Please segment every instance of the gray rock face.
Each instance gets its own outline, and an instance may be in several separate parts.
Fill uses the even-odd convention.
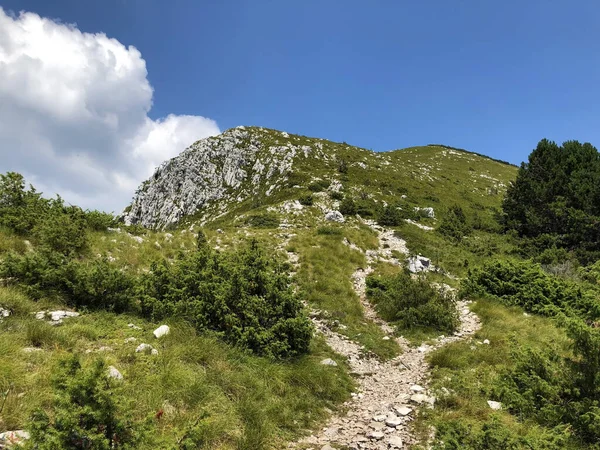
[[[409,258],[409,270],[413,273],[424,272],[428,271],[432,269],[431,260],[419,255]]]
[[[343,216],[339,211],[330,211],[325,214],[325,220],[339,223],[343,223],[346,221],[345,220]]]
[[[122,218],[126,224],[139,224],[146,227],[163,229],[189,215],[203,212],[203,220],[224,213],[227,204],[239,203],[262,192],[268,196],[283,184],[296,156],[306,157],[314,151],[311,147],[295,145],[287,141],[286,134],[269,130],[237,128],[226,131],[218,136],[198,141],[176,157],[163,163],[155,172],[152,177],[141,185],[128,211],[123,213]],[[279,145],[269,145],[273,140],[273,133],[278,133],[284,142],[278,139],[273,141]]]

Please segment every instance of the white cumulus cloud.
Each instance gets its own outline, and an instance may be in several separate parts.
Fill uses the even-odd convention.
[[[184,115],[171,115],[159,120],[153,120],[147,115],[152,106],[153,90],[148,81],[145,61],[139,51],[101,33],[83,33],[74,26],[56,22],[33,13],[8,14],[0,6],[0,172],[19,171],[47,195],[61,194],[68,202],[90,208],[118,211],[127,205],[139,183],[151,175],[155,167],[163,161],[176,155],[196,140],[220,133],[216,122],[205,117]]]

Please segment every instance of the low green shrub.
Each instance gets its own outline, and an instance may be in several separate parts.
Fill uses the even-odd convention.
[[[53,381],[55,393],[50,413],[38,408],[32,415],[28,428],[32,436],[26,443],[26,448],[39,450],[70,449],[97,449],[101,450],[118,449],[135,449],[142,435],[142,429],[128,420],[126,411],[114,394],[114,381],[109,378],[106,364],[101,360],[97,360],[92,367],[84,369],[76,355],[61,361],[57,375]]]
[[[510,412],[522,419],[532,419],[541,425],[551,428],[567,427],[584,442],[591,444],[599,442],[600,438],[600,330],[592,328],[579,319],[562,317],[561,321],[573,343],[574,355],[564,357],[552,348],[539,350],[513,345],[512,358],[515,362],[514,367],[505,371],[498,379],[494,389],[494,394]]]
[[[339,207],[339,211],[344,215],[355,215],[357,212],[357,207],[353,198],[349,196],[346,196],[341,202]]]
[[[61,297],[71,306],[93,309],[103,309],[118,312],[122,312],[130,308],[134,284],[134,280],[131,276],[111,265],[105,260],[94,260],[90,262],[75,260],[70,260],[60,253],[52,252],[32,252],[22,255],[12,253],[8,254],[0,263],[0,277],[11,279],[23,288],[28,295],[35,299],[51,296]]]
[[[277,228],[279,225],[279,219],[275,215],[269,214],[263,213],[265,214],[257,214],[251,215],[246,218],[246,224],[252,227],[259,228]]]
[[[291,357],[307,352],[312,333],[312,325],[304,314],[301,302],[293,292],[284,266],[267,257],[256,241],[252,241],[248,247],[237,253],[225,254],[213,251],[207,245],[171,264],[165,261],[153,264],[151,272],[143,277],[139,290],[143,314],[155,320],[161,320],[168,317],[180,317],[189,321],[197,330],[213,330],[227,342],[244,347],[258,354],[273,357]]]
[[[33,234],[37,239],[44,250],[53,252],[57,252],[67,256],[73,256],[81,253],[88,248],[87,224],[81,211],[73,211],[73,214],[63,213],[58,214],[52,213],[45,216],[33,229]]]
[[[314,202],[313,196],[311,194],[307,194],[300,197],[299,200],[300,203],[305,206],[312,206]]]
[[[471,229],[468,224],[463,209],[458,205],[454,205],[448,209],[446,213],[443,217],[438,228],[438,232],[449,238],[458,242],[471,233]]]
[[[321,192],[325,190],[329,187],[330,183],[329,181],[323,180],[318,180],[308,185],[308,189],[312,192]]]
[[[596,293],[585,289],[580,285],[570,281],[551,276],[543,271],[540,265],[527,261],[505,260],[493,260],[486,263],[480,268],[469,270],[468,278],[462,282],[460,294],[463,297],[487,296],[498,299],[508,305],[518,305],[528,311],[552,316],[558,312],[563,312],[571,316],[576,315],[588,320],[594,320],[600,317],[600,303],[596,298]]]
[[[400,206],[396,204],[394,205],[389,205],[385,207],[379,212],[377,220],[380,225],[387,226],[398,226],[404,223],[405,219],[415,219],[416,217],[414,210],[410,209],[404,204],[404,208],[400,207]]]
[[[519,450],[525,448],[540,448],[531,446],[530,440],[515,433],[496,418],[492,418],[480,428],[475,427],[458,420],[454,420],[440,423],[436,430],[436,442],[432,447],[433,450],[489,450],[493,449],[512,450]]]
[[[579,276],[583,279],[595,285],[600,285],[600,261],[599,261],[589,266],[583,268],[579,268]]]
[[[317,234],[322,235],[342,235],[343,233],[342,229],[340,227],[328,226],[321,226],[317,228]]]
[[[399,327],[404,329],[419,328],[432,329],[449,333],[454,331],[459,324],[458,315],[454,299],[435,288],[423,277],[413,280],[409,272],[401,272],[393,276],[383,277],[367,277],[367,296],[374,303],[378,313],[385,319],[396,323]]]
[[[329,195],[332,200],[336,200],[340,201],[344,199],[344,195],[342,192],[336,191],[331,191],[330,190]]]
[[[89,229],[93,231],[105,231],[107,228],[116,226],[117,222],[116,218],[111,214],[95,210],[88,210],[84,212],[85,216],[85,220]]]

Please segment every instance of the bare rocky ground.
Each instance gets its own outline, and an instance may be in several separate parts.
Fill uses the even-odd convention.
[[[408,255],[406,243],[395,235],[393,231],[368,223],[379,235],[380,246],[377,251],[366,251],[367,267],[359,268],[352,276],[353,284],[363,306],[365,316],[379,325],[392,339],[396,339],[403,350],[403,354],[384,363],[362,353],[361,346],[329,328],[326,322],[314,317],[313,321],[328,343],[336,352],[347,357],[352,373],[358,377],[358,390],[346,404],[342,415],[332,417],[321,431],[290,445],[290,448],[306,448],[316,450],[330,450],[338,448],[377,450],[406,448],[417,442],[411,423],[414,419],[415,409],[421,406],[434,407],[436,398],[428,392],[429,367],[425,359],[427,353],[451,342],[469,338],[481,326],[478,317],[469,310],[468,302],[458,302],[460,317],[460,329],[451,336],[440,336],[430,345],[424,344],[417,348],[409,346],[405,339],[392,337],[393,329],[388,323],[379,318],[373,308],[366,299],[366,276],[373,271],[371,264],[378,259],[397,265],[404,264],[394,255],[393,250]]]

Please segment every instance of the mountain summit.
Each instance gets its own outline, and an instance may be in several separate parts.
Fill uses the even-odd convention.
[[[138,189],[131,205],[125,210],[123,217],[126,224],[139,224],[146,227],[164,229],[192,216],[205,223],[235,211],[239,213],[264,205],[271,205],[283,200],[297,199],[303,190],[309,189],[308,194],[321,190],[354,192],[361,201],[370,201],[384,206],[400,196],[414,192],[412,200],[422,197],[426,205],[413,205],[428,207],[450,194],[454,196],[497,195],[504,190],[505,183],[514,173],[514,167],[469,152],[436,145],[384,152],[376,152],[340,143],[257,127],[240,126],[226,131],[220,135],[197,141],[176,157],[165,162]]]

